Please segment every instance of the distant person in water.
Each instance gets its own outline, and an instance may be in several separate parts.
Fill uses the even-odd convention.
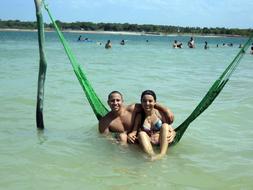
[[[227,44],[229,47],[233,47],[233,43],[229,43]]]
[[[193,39],[193,38],[192,36],[188,42],[188,47],[191,48],[195,48],[195,43]]]
[[[122,40],[120,43],[120,45],[125,45],[125,40]]]
[[[181,42],[177,42],[177,40],[175,40],[173,44],[173,48],[182,48],[182,43]]]
[[[78,38],[78,41],[82,41],[82,37],[81,34]]]
[[[105,48],[108,49],[112,48],[112,44],[110,40],[109,39],[105,45]]]
[[[250,53],[253,54],[253,44],[252,42],[251,49]]]
[[[232,47],[233,47],[233,43],[223,43],[223,46]]]
[[[82,35],[81,34],[78,38],[78,41],[87,41],[85,42],[92,41],[88,38],[83,39]]]
[[[208,49],[209,47],[207,41],[205,41],[204,49]]]

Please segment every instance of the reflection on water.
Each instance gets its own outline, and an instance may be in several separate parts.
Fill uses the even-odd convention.
[[[41,130],[42,129],[37,129],[37,133],[38,141],[39,144],[42,144],[47,141],[48,138],[47,137],[45,133],[45,130],[47,129]]]

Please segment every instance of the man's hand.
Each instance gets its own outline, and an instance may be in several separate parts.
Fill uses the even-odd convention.
[[[168,133],[167,140],[169,144],[172,143],[175,137],[176,133],[172,127],[171,126],[170,124],[169,127],[168,131],[169,129]]]
[[[174,120],[174,116],[173,112],[169,109],[167,109],[166,113],[166,117],[168,124],[172,124]]]
[[[127,138],[129,143],[130,143],[134,144],[137,138],[136,136],[137,132],[138,131],[134,131],[130,133],[129,133]]]

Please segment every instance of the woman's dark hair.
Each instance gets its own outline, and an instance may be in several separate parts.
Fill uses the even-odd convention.
[[[149,95],[153,96],[153,97],[156,102],[156,95],[154,91],[150,90],[146,90],[142,92],[141,97],[141,101],[145,95]]]

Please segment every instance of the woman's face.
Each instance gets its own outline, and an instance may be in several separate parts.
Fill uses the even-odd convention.
[[[144,95],[141,101],[142,109],[143,107],[144,111],[151,111],[153,110],[156,103],[153,96],[151,95]]]

